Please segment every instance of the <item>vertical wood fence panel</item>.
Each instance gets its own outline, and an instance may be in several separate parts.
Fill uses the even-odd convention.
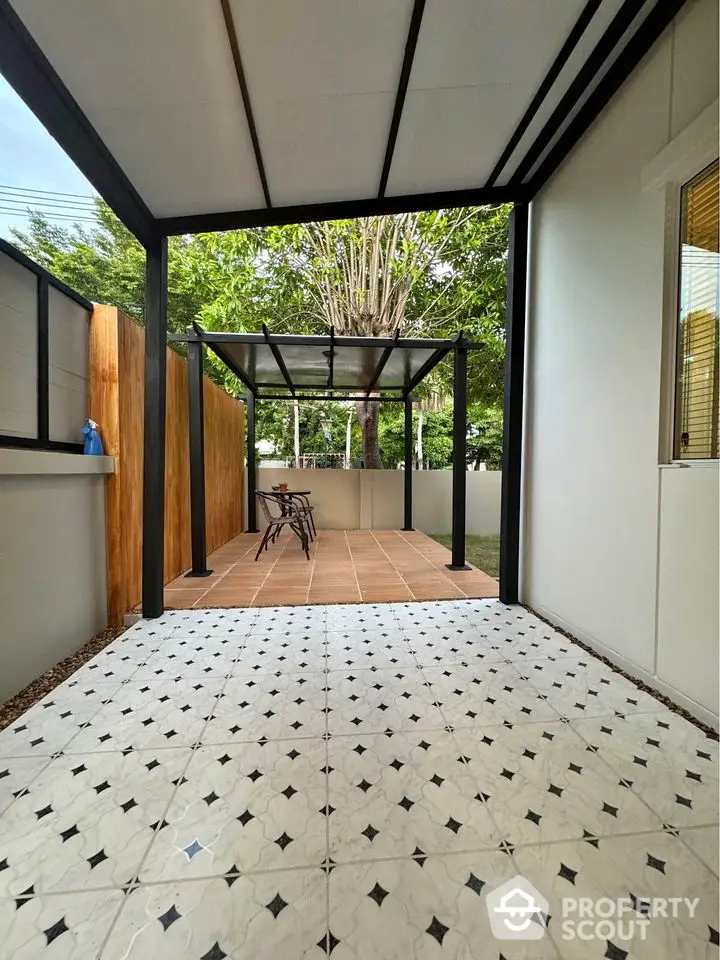
[[[141,600],[144,329],[115,308],[98,304],[93,313],[90,344],[90,416],[98,422],[107,453],[116,457],[116,472],[107,479],[107,562],[109,622],[115,626]],[[204,393],[207,546],[208,554],[243,531],[244,406],[205,378]],[[165,489],[165,582],[169,582],[191,566],[187,363],[178,353],[168,349],[167,370],[166,468]]]

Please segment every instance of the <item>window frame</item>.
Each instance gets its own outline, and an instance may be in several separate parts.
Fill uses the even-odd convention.
[[[718,159],[720,132],[719,116],[720,101],[716,99],[690,124],[665,146],[641,173],[642,192],[661,192],[664,197],[664,265],[663,269],[659,431],[658,438],[658,464],[678,467],[717,466],[718,459],[678,459],[675,444],[675,426],[677,405],[679,401],[678,380],[679,352],[679,311],[681,235],[681,188]]]
[[[720,456],[696,458],[680,456],[682,416],[682,381],[683,375],[680,338],[681,317],[682,251],[683,214],[682,195],[683,190],[712,168],[720,165],[720,149],[718,155],[683,183],[677,186],[676,278],[675,283],[675,372],[673,415],[671,442],[671,462],[679,464],[717,463]],[[716,371],[716,375],[720,376],[720,371]]]

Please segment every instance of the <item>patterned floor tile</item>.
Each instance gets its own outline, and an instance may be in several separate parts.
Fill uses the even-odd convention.
[[[327,846],[326,801],[326,742],[321,738],[210,746],[197,749],[166,815],[169,826],[157,836],[141,873],[141,880],[184,879],[239,870],[275,869],[323,863]]]
[[[330,857],[335,861],[412,855],[417,852],[442,852],[450,850],[496,847],[501,838],[451,735],[441,731],[419,733],[331,738],[328,745],[330,825]]]
[[[133,879],[150,844],[155,830],[163,831],[163,818],[190,756],[190,750],[157,750],[107,754],[64,755],[52,761],[31,785],[31,789],[12,804],[0,819],[0,896],[20,897],[23,893],[86,889],[125,884]]]
[[[225,683],[222,678],[191,679],[177,678],[164,680],[131,681],[121,687],[115,696],[67,746],[66,750],[74,753],[162,747],[188,746],[196,742],[214,709],[216,701]]]
[[[549,902],[550,923],[548,929],[564,960],[599,960],[603,957],[624,960],[716,960],[718,953],[717,943],[718,909],[717,879],[674,837],[666,833],[650,833],[637,836],[535,846],[518,849],[514,856],[521,874],[530,881]],[[607,925],[595,929],[595,923],[581,931],[591,939],[564,939],[562,898],[597,900],[604,897],[614,902],[622,898],[625,902],[674,897],[699,898],[692,918],[685,904],[680,904],[678,918],[656,916],[634,931],[628,926],[624,932],[632,937],[630,941],[608,931]],[[576,915],[567,904],[566,920]]]
[[[556,660],[531,661],[524,665],[524,669],[532,684],[562,716],[569,718],[612,716],[618,714],[653,712],[663,709],[662,703],[654,697],[640,690],[628,680],[597,659],[588,655],[577,657],[561,657]]]
[[[423,668],[423,674],[428,682],[448,724],[457,727],[477,728],[502,722],[556,720],[558,715],[514,666],[503,661],[498,663],[480,664],[458,664]]]
[[[652,808],[665,823],[678,826],[704,825],[720,821],[720,795],[718,759],[718,744],[681,716],[665,711],[657,714],[630,714],[626,716],[575,721],[572,726],[624,781],[632,785],[632,790]]]
[[[720,870],[720,826],[710,826],[683,830],[679,831],[679,837],[717,877]]]
[[[370,629],[364,630],[330,631],[327,635],[327,670],[416,667],[416,661],[411,649],[401,632],[396,629]]]
[[[387,730],[429,730],[442,729],[446,724],[431,688],[427,685],[417,665],[390,669],[351,669],[347,671],[332,671],[327,674],[327,706],[328,732],[333,735],[379,732]]]
[[[0,760],[0,814],[18,797],[24,793],[32,782],[50,761],[50,757],[44,756],[35,757],[10,757]]]
[[[181,676],[187,679],[201,679],[205,677],[227,677],[232,672],[234,665],[244,646],[245,639],[218,635],[201,637],[170,637],[160,649],[148,657],[146,663],[139,668],[133,680],[163,679]]]
[[[107,890],[48,896],[35,896],[21,900],[0,900],[0,960],[35,960],[46,957],[53,960],[95,960],[123,901],[123,893],[117,890]]]
[[[620,784],[607,766],[568,725],[561,722],[548,722],[489,727],[482,730],[482,737],[467,736],[465,731],[454,731],[461,753],[469,757],[469,768],[504,839],[513,844],[554,841],[565,838],[625,833],[662,828],[662,823],[628,787]]]
[[[322,870],[260,873],[252,876],[234,876],[176,884],[164,884],[141,887],[129,894],[100,960],[146,960],[151,957],[176,960],[295,960],[321,960],[326,957],[325,942],[327,919],[326,876]]]
[[[138,960],[153,956],[185,960],[320,960],[324,957],[370,960],[577,960],[706,960],[717,957],[718,743],[531,614],[491,599],[436,602],[177,611],[132,627],[0,735],[0,959]],[[565,941],[561,921],[561,897],[701,897],[695,917],[654,918],[646,942]],[[521,872],[551,901],[549,931],[538,942],[502,942],[492,939],[485,900],[490,889]]]
[[[289,673],[278,676],[271,674],[259,674],[252,677],[230,677],[217,702],[213,715],[202,733],[202,743],[235,742],[297,737],[320,737],[326,733],[326,682],[324,673],[296,674]]]
[[[306,634],[283,635],[275,634],[259,634],[250,638],[240,653],[232,671],[232,676],[249,677],[264,673],[279,675],[290,672],[301,673],[316,673],[326,671],[324,634],[318,637],[313,637]]]
[[[360,863],[339,866],[332,870],[329,880],[330,904],[329,929],[334,947],[332,954],[333,960],[491,960],[558,960],[558,954],[549,937],[536,941],[499,942],[492,938],[485,899],[491,889],[512,878],[517,873],[510,857],[497,851],[450,856]]]
[[[21,717],[0,733],[0,758],[19,756],[49,756],[66,747],[120,688],[119,682],[103,683],[83,679],[62,684],[32,707]]]
[[[432,666],[448,664],[477,663],[501,663],[505,659],[502,653],[484,640],[470,627],[460,628],[443,629],[439,628],[424,628],[408,635],[410,645],[419,663],[423,666]]]

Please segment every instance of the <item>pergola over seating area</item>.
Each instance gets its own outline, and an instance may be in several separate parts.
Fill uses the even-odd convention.
[[[404,403],[404,531],[413,531],[412,483],[413,469],[412,391],[451,353],[453,358],[452,556],[450,570],[469,569],[465,562],[466,504],[467,368],[468,351],[482,349],[482,344],[470,342],[461,334],[452,339],[419,339],[392,337],[336,336],[332,327],[328,335],[272,335],[264,325],[262,333],[233,333],[206,331],[196,323],[188,333],[171,335],[168,339],[188,345],[190,403],[189,407],[191,504],[192,569],[189,576],[207,576],[202,363],[204,345],[213,351],[247,388],[247,532],[257,532],[256,499],[255,400],[262,399],[281,401],[308,399]]]

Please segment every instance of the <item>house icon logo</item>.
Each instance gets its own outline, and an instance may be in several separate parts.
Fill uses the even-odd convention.
[[[486,901],[492,933],[498,940],[537,940],[543,937],[546,930],[548,914],[548,902],[530,882],[522,876],[518,875],[490,892],[486,897]]]

